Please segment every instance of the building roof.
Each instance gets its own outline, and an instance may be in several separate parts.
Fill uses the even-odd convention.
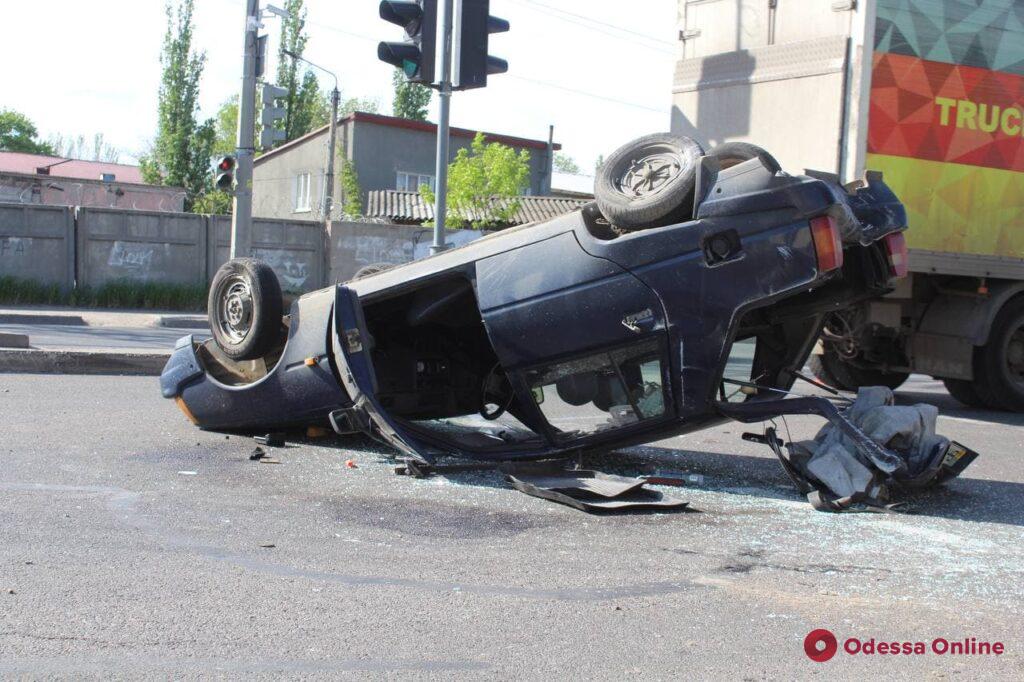
[[[145,184],[139,166],[73,159],[55,156],[40,155],[18,152],[0,151],[0,172],[10,172],[33,175],[47,175],[54,177],[100,181],[104,174],[114,175],[115,181],[124,183]],[[44,167],[48,172],[40,172]]]
[[[367,207],[365,213],[367,217],[382,218],[398,223],[421,223],[434,219],[434,208],[432,204],[428,204],[419,193],[394,190],[378,190],[368,192]],[[546,220],[574,211],[586,204],[587,200],[545,196],[521,196],[516,198],[518,206],[509,222],[510,226]],[[501,205],[508,205],[509,199],[494,199]],[[469,219],[479,216],[464,216]]]
[[[395,128],[421,131],[436,135],[437,125],[433,123],[358,111],[339,119],[339,125],[351,122],[363,122]],[[548,142],[482,131],[487,142],[498,142],[509,146],[545,150]],[[259,156],[254,162],[258,165],[263,161],[302,144],[312,138],[325,134],[329,130],[329,125],[324,125],[301,137],[273,149]],[[478,131],[450,127],[450,136],[473,139]],[[553,143],[553,150],[561,150],[561,144]]]

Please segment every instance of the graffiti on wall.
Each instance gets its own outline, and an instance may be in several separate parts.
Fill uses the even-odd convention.
[[[122,268],[147,273],[152,266],[154,253],[154,246],[150,244],[134,242],[115,241],[111,247],[107,262],[108,266]]]
[[[361,265],[381,263],[400,264],[408,262],[414,258],[414,246],[412,242],[402,237],[359,235],[347,235],[340,240],[340,250],[351,252],[355,261]]]
[[[298,258],[291,252],[274,249],[253,248],[252,253],[254,257],[267,263],[274,271],[281,282],[282,288],[287,291],[304,291],[306,283],[310,276],[310,266],[308,260],[302,260]]]
[[[11,256],[24,256],[26,252],[30,249],[32,242],[32,238],[28,238],[4,236],[0,238],[0,257]]]

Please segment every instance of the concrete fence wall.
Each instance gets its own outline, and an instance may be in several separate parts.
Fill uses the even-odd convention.
[[[73,288],[75,276],[74,213],[72,207],[54,206],[40,206],[0,203],[0,274],[30,280],[49,285],[57,285],[65,289]]]
[[[324,224],[317,222],[302,222],[272,219],[254,218],[252,236],[252,255],[268,263],[277,275],[283,291],[308,291],[323,287],[328,283],[324,253]],[[219,267],[228,260],[230,248],[230,216],[210,216],[210,238],[207,260],[207,282],[211,279]]]
[[[433,229],[428,227],[354,222],[332,223],[329,248],[331,282],[348,281],[362,266],[379,263],[400,264],[426,257],[433,242]],[[456,246],[460,246],[483,236],[486,232],[471,230],[447,231],[446,243]]]
[[[0,203],[0,274],[65,287],[95,287],[117,280],[206,285],[228,257],[230,242],[230,217],[181,213]],[[353,222],[333,222],[328,232],[320,222],[254,218],[251,253],[273,267],[285,291],[305,292],[350,279],[361,266],[376,263],[403,263],[428,256],[433,229],[414,226]],[[483,235],[476,230],[449,231],[448,242],[459,246]]]
[[[83,207],[77,210],[76,239],[76,279],[78,286],[97,287],[112,281],[123,280],[177,284],[200,284],[206,282],[207,217],[197,214],[90,208]]]

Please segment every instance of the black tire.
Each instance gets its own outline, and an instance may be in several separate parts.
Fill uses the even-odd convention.
[[[687,137],[668,133],[657,133],[633,140],[612,153],[599,171],[595,183],[595,197],[601,212],[610,223],[621,230],[629,231],[653,227],[687,219],[691,216],[699,160],[705,151],[697,142]]]
[[[848,362],[826,343],[824,353],[820,357],[824,370],[836,380],[842,390],[854,391],[863,386],[884,386],[894,390],[903,384],[910,375],[905,372],[888,372],[877,369],[859,367]]]
[[[983,346],[975,349],[973,366],[974,366],[976,392],[983,402],[997,409],[1019,412],[1024,412],[1024,296],[1017,296],[1004,305],[996,316],[989,334],[988,342]]]
[[[780,171],[781,167],[775,158],[763,148],[753,144],[742,142],[726,142],[712,149],[708,155],[718,160],[722,170],[759,157],[766,168],[775,173]]]
[[[351,280],[358,280],[373,275],[377,274],[386,270],[390,269],[395,266],[390,263],[376,263],[366,265],[357,270]]]
[[[807,365],[814,377],[824,384],[838,390],[849,391],[851,387],[843,383],[826,367],[821,355],[816,354],[812,354],[808,360]]]
[[[951,379],[947,378],[942,380],[948,392],[954,399],[963,404],[970,407],[981,408],[989,408],[988,404],[980,397],[973,382],[959,379]]]
[[[252,360],[262,357],[271,351],[281,339],[283,298],[278,280],[270,266],[263,262],[252,258],[232,259],[220,267],[212,280],[208,296],[208,318],[215,343],[227,356],[235,360]]]

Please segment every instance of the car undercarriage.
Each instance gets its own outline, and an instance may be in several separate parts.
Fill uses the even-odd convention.
[[[357,279],[300,297],[277,325],[256,297],[223,303],[212,291],[234,292],[249,270],[254,290],[279,296],[258,262],[228,263],[225,286],[211,288],[211,307],[228,326],[203,345],[183,338],[162,377],[162,391],[202,428],[254,431],[329,423],[338,433],[362,432],[389,444],[406,457],[425,463],[442,454],[489,460],[545,459],[583,450],[609,450],[691,432],[731,418],[746,421],[797,412],[820,414],[842,430],[868,460],[887,461],[884,453],[824,397],[787,398],[830,312],[888,291],[894,279],[902,241],[889,238],[905,228],[904,208],[876,174],[849,188],[821,174],[790,176],[757,147],[705,155],[680,142],[677,156],[665,160],[672,136],[645,137],[609,160],[623,198],[597,202],[548,222],[505,230],[426,259],[391,268],[379,267]],[[258,340],[239,334],[233,319],[257,329]]]

